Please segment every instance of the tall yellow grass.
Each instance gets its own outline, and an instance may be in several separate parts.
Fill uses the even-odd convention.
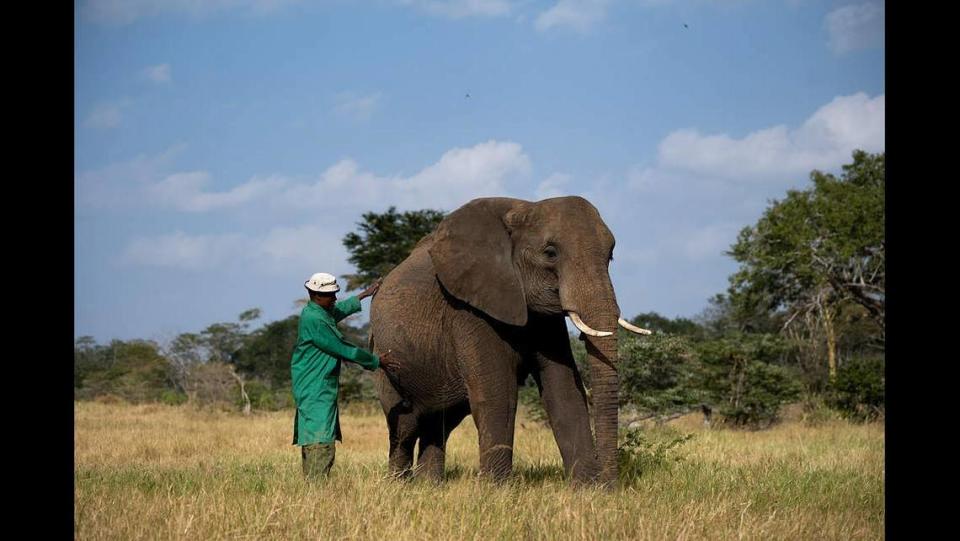
[[[469,417],[452,435],[447,458],[448,481],[438,486],[425,482],[401,482],[386,478],[387,429],[382,414],[364,409],[347,410],[342,417],[344,442],[338,446],[333,474],[324,484],[311,485],[302,480],[299,452],[291,443],[293,412],[258,413],[251,416],[174,406],[79,403],[75,404],[75,538],[82,539],[452,539],[460,541],[484,539],[883,539],[883,426],[834,422],[813,428],[792,420],[767,431],[706,430],[695,416],[674,421],[670,430],[696,435],[679,450],[685,460],[646,472],[635,484],[612,491],[570,488],[563,480],[559,454],[549,429],[521,418],[517,426],[514,476],[502,486],[477,478],[477,435]]]

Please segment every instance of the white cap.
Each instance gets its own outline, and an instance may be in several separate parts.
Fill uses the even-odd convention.
[[[329,293],[339,291],[339,286],[336,282],[336,278],[332,275],[327,273],[315,273],[305,283],[306,288],[315,292]]]

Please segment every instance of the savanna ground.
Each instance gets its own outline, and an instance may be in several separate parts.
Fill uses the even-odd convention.
[[[884,537],[883,461],[884,433],[883,424],[855,425],[833,420],[814,428],[792,419],[766,431],[709,430],[695,414],[646,431],[652,441],[666,441],[691,432],[695,436],[668,455],[682,458],[649,468],[637,479],[611,492],[595,489],[571,489],[563,480],[559,454],[550,429],[520,417],[517,424],[514,476],[501,486],[477,478],[477,433],[469,417],[450,437],[447,462],[448,480],[438,487],[425,482],[399,482],[386,478],[386,426],[381,412],[367,408],[348,408],[341,417],[345,441],[338,445],[333,475],[322,485],[308,485],[301,477],[299,448],[290,445],[293,411],[241,414],[179,406],[107,404],[78,401],[75,405],[75,538],[82,539],[487,539],[879,539]]]

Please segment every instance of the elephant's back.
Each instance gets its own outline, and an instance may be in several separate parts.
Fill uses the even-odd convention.
[[[398,319],[413,320],[419,309],[436,309],[441,305],[442,297],[439,292],[435,271],[428,252],[429,245],[421,241],[409,256],[385,277],[378,293],[374,298],[371,308],[371,326],[378,326],[384,323],[391,325],[398,324]]]

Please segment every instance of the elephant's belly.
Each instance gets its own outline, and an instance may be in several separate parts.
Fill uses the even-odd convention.
[[[387,295],[379,293],[377,311],[371,313],[371,331],[373,335],[375,353],[381,354],[392,351],[401,367],[390,381],[403,398],[415,404],[424,412],[447,408],[465,402],[467,398],[467,392],[453,348],[449,346],[451,342],[444,329],[442,300],[435,300],[426,295],[413,296],[409,299],[400,297],[401,291],[394,290]]]
[[[445,362],[439,361],[428,362],[405,368],[400,370],[394,382],[403,398],[407,400],[423,412],[436,411],[452,407],[464,403],[467,399],[467,392],[462,380],[448,373],[444,366]]]

